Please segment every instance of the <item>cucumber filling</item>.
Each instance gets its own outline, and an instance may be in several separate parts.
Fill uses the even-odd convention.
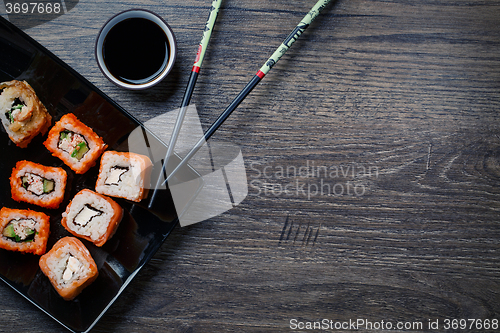
[[[48,194],[54,190],[55,184],[54,180],[44,178],[38,175],[30,173],[26,173],[25,175],[21,177],[22,185],[26,190],[31,192],[36,195]]]
[[[89,150],[88,143],[82,135],[75,133],[71,131],[66,130],[59,133],[59,137],[58,148],[68,153],[73,158],[77,159],[79,162]]]
[[[77,160],[81,160],[85,154],[89,149],[86,143],[84,142],[82,142],[78,144],[77,145],[70,156],[77,159]]]
[[[27,105],[18,98],[17,98],[13,101],[11,109],[6,112],[5,115],[11,124],[15,122],[16,119],[15,119],[18,114],[20,113],[23,106],[25,106]]]
[[[36,221],[29,219],[19,219],[15,220],[11,220],[3,230],[2,235],[16,242],[26,242],[33,241],[35,236],[37,233],[35,229]]]

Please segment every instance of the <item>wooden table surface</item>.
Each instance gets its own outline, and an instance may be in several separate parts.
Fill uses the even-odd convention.
[[[418,331],[444,331],[446,320],[477,319],[494,327],[500,318],[500,5],[499,1],[439,0],[416,1],[396,0],[340,0],[330,4],[212,138],[240,146],[245,162],[249,192],[243,203],[221,215],[192,226],[176,229],[91,332],[295,332],[307,322],[345,323],[364,319],[375,325],[396,324],[424,324]],[[107,0],[66,2],[71,11],[52,20],[23,30],[55,54],[143,122],[180,106],[211,1],[191,0]],[[205,129],[212,123],[307,12],[315,1],[224,0],[193,98]],[[149,9],[161,15],[172,27],[180,49],[174,70],[162,84],[143,92],[126,91],[111,84],[99,71],[94,56],[94,41],[101,26],[113,15],[129,8]],[[67,331],[4,284],[0,284],[0,332],[63,332]],[[470,320],[462,332],[486,330]],[[428,325],[439,319],[439,330]],[[330,328],[305,332],[336,331]],[[292,171],[308,169],[308,175]]]

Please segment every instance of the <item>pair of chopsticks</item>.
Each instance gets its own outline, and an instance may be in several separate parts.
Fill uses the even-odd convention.
[[[193,66],[183,98],[179,112],[169,141],[166,155],[152,196],[148,206],[151,210],[152,206],[162,179],[162,175],[166,173],[166,167],[170,157],[173,153],[181,127],[185,117],[187,110],[199,73],[206,51],[220,7],[222,0],[214,0],[210,8],[210,12],[202,38],[199,44],[195,62]],[[168,181],[166,179],[162,186]]]
[[[161,185],[165,185],[179,169],[186,165],[189,161],[215,132],[279,60],[312,22],[326,6],[332,0],[319,0],[306,15],[258,71],[250,81],[230,104],[222,113],[187,154],[167,177]],[[149,204],[150,209],[160,185],[162,175],[166,173],[166,166],[169,159],[173,152],[184,117],[195,86],[198,75],[221,3],[221,0],[215,0],[212,4],[211,10],[205,30],[201,41],[199,47],[197,55],[184,96],[181,106],[169,143],[165,159],[155,188]]]

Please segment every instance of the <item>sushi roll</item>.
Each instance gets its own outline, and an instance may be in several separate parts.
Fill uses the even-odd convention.
[[[14,80],[12,81],[0,83],[0,108],[3,114],[0,114],[2,120],[2,124],[11,140],[19,147],[24,148],[29,144],[34,137],[40,133],[45,134],[51,124],[52,118],[43,105],[30,85],[25,81],[20,81]]]
[[[59,158],[74,171],[78,174],[82,174],[92,167],[107,146],[103,141],[92,129],[81,122],[75,115],[70,113],[65,115],[53,126],[49,132],[48,137],[44,143],[45,147],[55,156]]]
[[[12,172],[10,179],[12,198],[19,202],[26,202],[47,208],[58,208],[63,199],[67,180],[67,174],[64,169],[57,167],[50,167],[29,161],[18,161]]]
[[[50,230],[50,217],[43,213],[30,210],[11,209],[4,207],[0,211],[0,248],[12,251],[17,251],[25,253],[31,253],[37,255],[43,255],[46,251],[46,246]]]
[[[123,210],[116,202],[109,198],[87,189],[84,189],[76,194],[62,215],[61,223],[69,232],[75,236],[83,238],[93,243],[97,246],[102,246],[107,240],[113,236],[123,216]]]
[[[98,269],[89,251],[81,241],[74,237],[64,237],[57,241],[50,251],[41,257],[39,261],[39,265],[41,270],[49,279],[55,289],[64,300],[71,300],[80,294],[82,290],[93,282],[98,277]]]
[[[151,161],[147,156],[129,152],[125,152],[107,151],[102,155],[99,173],[96,185],[96,192],[110,196],[124,198],[132,201],[139,202],[147,196],[152,165]]]

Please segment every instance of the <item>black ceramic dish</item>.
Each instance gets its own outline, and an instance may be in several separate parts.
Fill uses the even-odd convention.
[[[90,330],[131,281],[136,274],[150,259],[159,248],[178,222],[178,218],[189,206],[175,208],[168,189],[163,189],[152,209],[148,209],[149,197],[138,203],[120,199],[115,199],[124,209],[124,217],[115,235],[101,249],[82,239],[90,251],[99,269],[99,277],[72,301],[64,301],[57,293],[38,266],[39,256],[18,253],[0,249],[0,279],[61,324],[73,332],[85,332]],[[128,151],[130,146],[144,147],[144,152],[148,152],[154,164],[151,181],[155,183],[163,161],[156,157],[165,155],[167,147],[133,117],[106,96],[80,75],[19,29],[0,17],[0,82],[15,80],[26,80],[33,88],[56,122],[63,115],[71,112],[103,138],[109,150]],[[61,214],[72,197],[83,188],[95,189],[99,163],[82,175],[77,175],[59,160],[51,155],[42,144],[46,136],[39,135],[24,149],[15,146],[0,125],[0,153],[1,158],[0,167],[0,202],[1,207],[31,209],[44,212],[50,216],[51,232],[47,246],[47,252],[59,238],[70,235],[60,224]],[[9,176],[18,160],[28,160],[50,166],[60,166],[68,172],[68,181],[64,201],[58,209],[46,209],[33,205],[15,202],[10,196]],[[188,195],[194,198],[202,186],[202,180],[193,169],[187,168],[178,176],[179,180],[199,179]]]

